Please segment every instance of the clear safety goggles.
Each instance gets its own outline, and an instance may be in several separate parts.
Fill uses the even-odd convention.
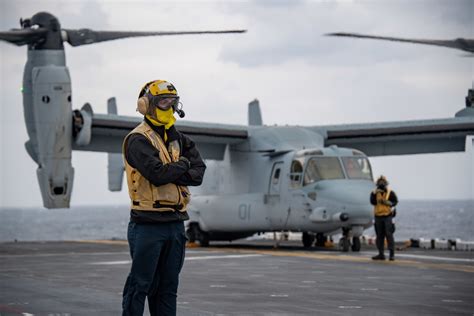
[[[175,96],[150,96],[149,99],[152,106],[164,111],[166,111],[172,108],[175,110],[178,108],[179,101],[179,97]]]

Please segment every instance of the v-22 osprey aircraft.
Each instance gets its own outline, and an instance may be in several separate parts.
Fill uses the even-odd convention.
[[[342,230],[341,244],[343,251],[360,251],[360,237],[365,229],[372,225],[372,207],[369,203],[369,194],[373,187],[373,176],[368,156],[377,156],[464,151],[466,135],[474,135],[474,91],[469,90],[465,108],[451,118],[431,120],[321,126],[264,126],[259,103],[256,99],[249,104],[247,125],[234,125],[184,121],[177,121],[176,128],[194,140],[208,165],[203,185],[193,190],[193,198],[188,210],[190,218],[187,224],[188,237],[205,245],[214,240],[232,240],[252,235],[258,232],[285,231],[301,231],[303,246],[322,245],[329,234]],[[61,29],[58,19],[49,13],[39,12],[30,19],[21,20],[21,29],[0,32],[0,39],[18,45],[28,45],[28,58],[24,69],[23,94],[24,115],[29,138],[25,145],[28,154],[38,164],[37,175],[45,208],[69,208],[74,172],[71,162],[72,150],[108,152],[109,190],[114,191],[122,190],[123,166],[121,148],[123,139],[143,118],[118,115],[115,98],[108,99],[108,114],[96,114],[87,103],[79,110],[72,110],[71,79],[65,61],[63,42],[76,46],[128,37],[212,33],[241,33],[243,30],[192,32],[126,32]]]

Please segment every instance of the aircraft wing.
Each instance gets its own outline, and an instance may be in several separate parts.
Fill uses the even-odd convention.
[[[219,160],[223,159],[225,149],[227,144],[236,144],[245,141],[248,137],[247,126],[196,122],[188,121],[178,121],[175,125],[180,132],[191,137],[198,147],[201,154],[204,159],[215,159]],[[90,135],[88,141],[73,145],[74,150],[114,153],[122,153],[122,143],[125,136],[142,121],[141,117],[122,116],[111,114],[91,114],[91,119],[89,125],[84,127],[90,129]]]
[[[325,140],[325,146],[335,145],[357,149],[362,151],[369,156],[397,155],[431,153],[452,152],[465,151],[466,135],[474,135],[474,117],[458,117],[456,118],[425,120],[390,122],[366,124],[355,124],[323,126],[313,127],[313,129],[322,129]]]

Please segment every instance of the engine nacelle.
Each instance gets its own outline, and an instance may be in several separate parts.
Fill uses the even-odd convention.
[[[33,67],[32,72],[32,79],[34,88],[31,108],[24,111],[34,111],[34,122],[36,130],[37,152],[37,161],[38,165],[37,176],[43,199],[43,203],[46,208],[68,208],[71,194],[74,175],[74,170],[71,164],[72,141],[71,96],[71,88],[69,72],[66,67],[49,65],[42,67]]]

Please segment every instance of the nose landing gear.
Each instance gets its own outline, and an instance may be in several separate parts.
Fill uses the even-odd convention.
[[[352,239],[352,243],[351,248],[353,252],[359,252],[361,248],[361,246],[360,237],[353,237]]]
[[[339,241],[339,248],[344,252],[348,252],[350,248],[354,252],[359,252],[361,249],[361,242],[359,236],[351,236],[352,232],[350,228],[343,228],[343,235]],[[310,248],[313,244],[317,247],[324,247],[326,243],[328,237],[322,233],[316,233],[316,234],[309,232],[302,232],[302,243],[305,248]]]
[[[343,228],[342,231],[343,235],[339,241],[339,245],[340,249],[344,252],[348,252],[350,247],[353,252],[359,252],[361,248],[361,246],[360,237],[356,236],[352,236],[352,242],[351,244],[350,236],[351,230],[348,228]]]

